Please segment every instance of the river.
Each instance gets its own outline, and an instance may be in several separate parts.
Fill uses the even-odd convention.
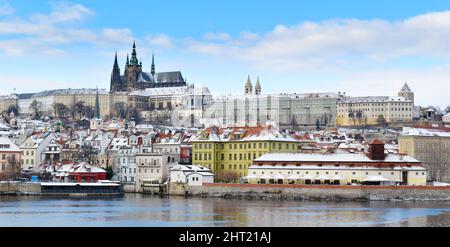
[[[317,227],[340,226],[450,226],[450,202],[322,202],[300,201],[277,201],[189,198],[178,197],[162,198],[137,194],[127,194],[123,197],[115,198],[63,198],[0,196],[0,227],[14,226],[41,227],[101,227],[105,226],[118,227],[152,227],[156,226],[167,227],[210,226],[309,226]]]

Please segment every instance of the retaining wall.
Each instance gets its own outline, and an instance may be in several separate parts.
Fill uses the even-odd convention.
[[[450,201],[450,187],[414,186],[326,186],[304,185],[276,185],[230,184],[206,184],[203,186],[184,186],[171,184],[170,189],[170,195],[182,195],[207,197],[255,199],[290,200],[326,200],[343,201],[347,200],[352,201],[385,200],[435,200]]]
[[[41,193],[41,185],[38,183],[25,183],[5,182],[0,182],[0,195],[3,194],[15,194],[22,195],[20,194],[27,195],[31,195],[35,194],[36,195]]]

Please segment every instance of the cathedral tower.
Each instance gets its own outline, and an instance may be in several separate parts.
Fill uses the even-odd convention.
[[[127,90],[130,91],[136,89],[143,89],[143,85],[139,85],[138,80],[139,75],[142,71],[142,64],[140,64],[138,59],[137,58],[136,45],[134,41],[133,46],[132,55],[130,60],[128,62],[128,56],[127,59],[127,63],[125,67],[125,78],[127,86]]]

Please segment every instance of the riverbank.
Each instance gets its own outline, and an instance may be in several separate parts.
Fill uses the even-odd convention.
[[[49,196],[72,197],[84,197],[113,196],[123,196],[123,191],[122,186],[117,184],[86,183],[37,183],[15,182],[0,182],[0,195],[12,195],[19,196],[23,195],[28,196]]]
[[[323,201],[420,201],[450,201],[450,187],[426,186],[341,186],[307,185],[273,185],[251,184],[205,184],[202,186],[186,186],[179,184],[171,183],[169,194],[172,195],[198,197],[228,198],[237,199],[251,199],[274,200],[300,200]]]

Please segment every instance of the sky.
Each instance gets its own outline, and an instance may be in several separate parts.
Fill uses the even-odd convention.
[[[143,63],[144,71],[150,71],[152,53],[155,53],[156,72],[180,70],[189,83],[198,86],[208,86],[212,94],[241,93],[248,74],[254,84],[260,77],[263,93],[292,92],[302,93],[321,92],[344,92],[352,96],[379,95],[396,95],[406,81],[415,93],[417,105],[450,106],[450,1],[422,0],[396,1],[378,0],[374,1],[342,0],[291,1],[283,0],[214,1],[136,0],[131,1],[89,0],[58,1],[0,0],[0,94],[38,92],[44,90],[60,88],[109,88],[110,79],[115,52],[118,52],[119,65],[123,71],[127,53],[131,53],[132,42],[136,41],[138,57]]]

